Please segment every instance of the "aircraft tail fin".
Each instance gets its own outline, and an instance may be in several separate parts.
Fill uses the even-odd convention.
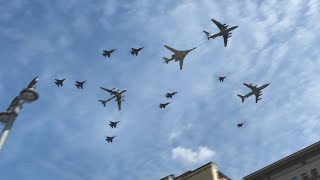
[[[212,37],[210,33],[206,31],[202,31],[206,34],[208,41],[210,38],[214,39],[214,37]]]
[[[165,57],[162,58],[166,61],[163,61],[168,64],[170,60],[171,59],[169,59]]]
[[[210,33],[206,31],[202,31],[208,36]]]
[[[237,95],[241,98],[242,102],[243,103],[245,99],[245,96],[239,95],[239,94]]]

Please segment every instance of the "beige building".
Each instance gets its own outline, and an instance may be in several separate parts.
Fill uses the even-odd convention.
[[[173,174],[163,178],[160,180],[232,180],[218,170],[217,171],[217,166],[211,162],[208,163],[192,171],[188,171],[177,177],[176,178]]]
[[[255,172],[243,178],[245,180],[320,180],[320,141],[299,151],[282,159]]]

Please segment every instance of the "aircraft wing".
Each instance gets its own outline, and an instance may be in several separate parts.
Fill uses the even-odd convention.
[[[107,102],[115,98],[117,96],[114,96],[112,97],[105,101]]]
[[[254,92],[258,89],[257,88],[253,86],[251,85],[253,84],[250,84],[242,83],[249,88]]]
[[[221,31],[225,29],[225,26],[223,25],[219,22],[213,19],[212,20],[212,21],[220,30]]]
[[[179,60],[180,66],[180,70],[182,70],[183,66],[183,64],[184,58],[183,58]]]
[[[210,33],[206,31],[202,31],[207,35],[211,34]]]
[[[259,91],[255,93],[254,92],[256,99],[256,103],[260,100],[259,96],[260,98],[260,91]]]
[[[227,45],[228,39],[228,35],[223,35],[224,42],[225,48]]]
[[[106,91],[112,94],[114,91],[103,87],[100,87],[101,89]]]
[[[179,51],[172,48],[166,45],[163,46],[165,47],[174,53],[180,52]]]
[[[121,110],[121,98],[122,100],[121,96],[117,98],[117,100],[119,111]]]

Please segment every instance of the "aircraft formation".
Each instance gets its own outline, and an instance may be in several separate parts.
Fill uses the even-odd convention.
[[[238,26],[234,26],[230,27],[215,20],[211,18],[211,20],[218,28],[221,31],[217,33],[211,33],[207,31],[203,30],[208,41],[216,38],[222,36],[224,41],[224,46],[227,47],[229,38],[231,37],[232,33]],[[197,47],[191,49],[183,50],[178,50],[167,45],[164,45],[164,47],[173,53],[170,58],[163,57],[165,63],[167,64],[172,61],[179,62],[180,71],[183,69],[184,60],[187,55],[192,51],[196,49]],[[104,100],[103,99],[97,100],[106,108],[106,103],[112,100],[116,101],[118,106],[118,110],[121,111],[122,102],[124,101],[124,93],[128,90],[124,89],[122,90],[114,88],[110,89],[103,87],[99,88],[103,90],[110,94],[111,97]],[[262,93],[260,92],[270,84],[265,84],[259,87],[251,84],[242,83],[252,91],[246,94],[247,95],[243,95],[237,94],[241,98],[242,104],[245,99],[251,97],[249,96],[255,95],[255,100],[256,104],[261,98]],[[106,58],[110,58],[116,49],[109,50],[103,50],[102,55]],[[138,56],[140,51],[145,48],[143,47],[139,48],[131,48],[130,53],[134,56]],[[55,84],[59,87],[63,87],[63,83],[67,78],[62,79],[55,79]],[[83,89],[84,84],[87,80],[83,81],[76,81],[75,86],[79,89]],[[170,99],[179,92],[170,92],[165,94],[166,98]],[[172,102],[166,102],[164,103],[160,103],[159,108],[164,109]],[[106,142],[112,143],[115,136],[106,136]],[[114,129],[120,121],[112,122],[111,120],[109,126]],[[218,78],[219,82],[223,82],[227,76],[219,76]],[[244,125],[244,122],[236,124],[239,129]]]
[[[159,106],[160,110],[161,109],[167,108],[165,107],[171,103],[172,102],[167,102],[165,103],[161,103]],[[166,98],[171,98],[176,94],[179,92],[172,92],[170,93],[166,93]]]
[[[117,102],[119,111],[121,111],[121,102],[125,101],[124,100],[124,95],[122,94],[126,92],[126,89],[122,90],[113,88],[114,89],[109,89],[102,87],[99,88],[109,93],[111,97],[105,100],[99,100],[97,101],[101,102],[104,107],[106,106],[106,103],[114,99]],[[63,82],[68,78],[63,78],[65,79],[55,79],[55,84],[59,87],[63,87]],[[83,86],[84,84],[87,80],[83,81],[75,81],[75,86],[79,89],[83,89]],[[110,121],[110,124],[109,124],[111,128],[116,128],[117,124],[121,121],[114,122]],[[112,137],[106,136],[106,141],[111,143],[113,142],[113,138],[117,137],[115,136],[110,136]]]

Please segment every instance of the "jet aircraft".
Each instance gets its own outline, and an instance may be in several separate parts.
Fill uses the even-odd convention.
[[[221,81],[222,83],[227,76],[220,76],[219,79],[220,83]]]
[[[166,45],[163,46],[166,47],[166,48],[174,53],[170,59],[165,57],[163,57],[163,58],[167,64],[172,60],[179,61],[180,65],[180,70],[182,70],[183,66],[184,59],[187,54],[191,51],[195,49],[196,49],[196,47],[188,50],[182,50],[184,51],[178,50],[177,50]]]
[[[140,48],[136,48],[138,49],[134,48],[131,48],[131,51],[130,51],[132,55],[136,55],[137,56],[140,50],[142,50],[144,47]]]
[[[171,97],[177,93],[178,92],[174,92],[170,93],[167,93],[166,96],[168,98],[173,98]]]
[[[106,141],[110,143],[112,143],[114,138],[115,137],[117,136],[110,137],[106,136]]]
[[[161,108],[161,109],[166,107],[167,105],[171,103],[172,102],[167,102],[169,103],[163,103],[158,106]]]
[[[227,27],[229,26],[225,24],[222,24],[219,22],[213,19],[212,18],[212,22],[216,24],[215,25],[220,29],[220,32],[215,34],[210,33],[206,31],[203,31],[206,35],[209,41],[210,37],[211,38],[213,39],[220,36],[223,36],[224,40],[224,43],[225,47],[227,46],[228,38],[231,37],[231,31],[237,28],[238,26]]]
[[[83,89],[83,85],[86,81],[87,80],[80,82],[81,81],[76,81],[75,87],[76,86],[79,90],[80,88]]]
[[[117,124],[117,123],[121,122],[119,121],[113,122],[111,120],[109,126],[112,128],[116,128]]]
[[[242,127],[244,123],[241,123],[237,124],[237,126],[238,128]]]
[[[60,85],[62,88],[64,80],[68,78],[65,78],[60,80],[59,79],[55,79],[56,82],[54,83],[57,84],[58,88]]]
[[[109,51],[107,50],[103,50],[102,56],[103,55],[106,59],[107,55],[109,58],[111,56],[111,52],[112,53],[117,49],[113,49]]]
[[[105,106],[105,103],[115,98],[116,98],[115,102],[116,100],[118,104],[119,112],[121,109],[121,102],[125,101],[124,100],[123,97],[124,99],[124,95],[122,95],[125,91],[126,93],[126,89],[125,89],[121,91],[119,89],[115,90],[115,88],[111,89],[112,90],[103,87],[99,87],[103,90],[107,91],[109,94],[110,92],[110,96],[114,95],[112,96],[114,97],[112,97],[107,100],[103,101],[104,100],[98,100],[103,103],[102,104]]]
[[[269,84],[265,84],[259,87],[256,86],[258,85],[252,86],[252,84],[250,84],[242,83],[246,86],[251,89],[251,92],[243,96],[238,94],[239,97],[241,98],[242,102],[243,103],[246,97],[247,98],[251,96],[251,95],[255,95],[256,99],[256,103],[260,100],[261,100],[260,96],[262,95],[261,90],[262,92],[262,89],[266,88],[270,83]]]

